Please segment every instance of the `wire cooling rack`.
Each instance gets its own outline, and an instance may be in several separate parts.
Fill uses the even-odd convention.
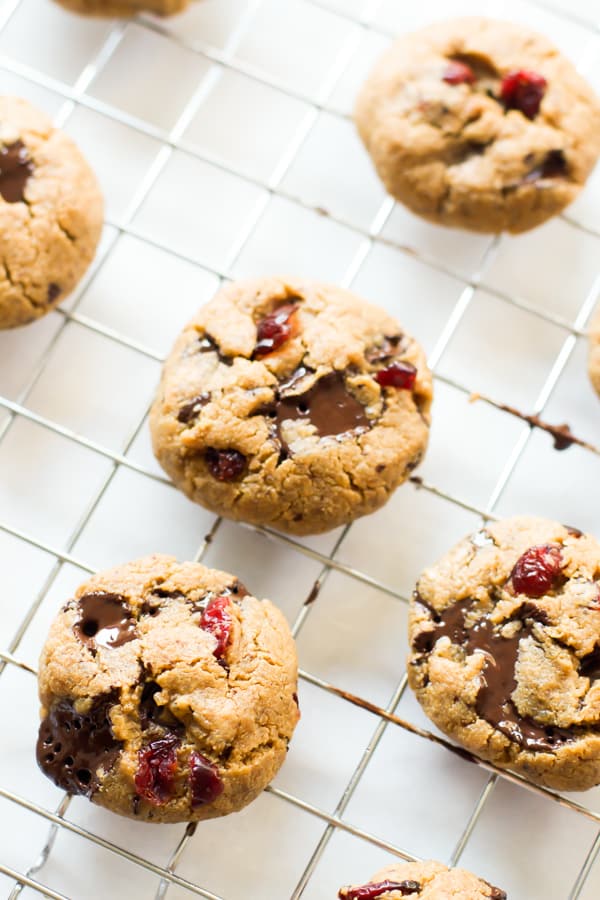
[[[392,858],[435,858],[465,865],[506,889],[513,900],[600,897],[600,790],[563,797],[457,756],[426,720],[405,687],[406,602],[419,570],[480,521],[515,512],[543,513],[600,533],[597,509],[599,407],[585,376],[585,325],[600,293],[600,177],[565,215],[524,237],[489,238],[441,230],[421,222],[386,198],[354,133],[349,114],[356,89],[392,34],[452,13],[497,13],[548,32],[600,88],[600,8],[595,0],[468,2],[372,0],[204,0],[176,20],[84,21],[44,0],[6,0],[0,7],[0,69],[4,92],[30,97],[77,139],[99,174],[107,197],[107,221],[101,249],[83,284],[61,308],[26,330],[0,334],[0,894],[9,898],[218,898],[224,900],[332,899],[341,883],[363,880]],[[437,379],[431,447],[419,477],[401,488],[381,512],[331,534],[303,541],[222,521],[189,503],[167,483],[150,454],[146,418],[161,362],[185,320],[226,278],[275,272],[294,273],[338,282],[389,308],[424,344]],[[196,826],[149,826],[116,818],[78,798],[62,796],[36,769],[33,751],[37,726],[35,665],[49,622],[76,584],[98,568],[158,550],[235,571],[257,595],[275,598],[291,621],[300,649],[302,718],[286,764],[272,786],[242,814]],[[570,427],[586,444],[557,453],[548,435],[498,408],[503,403]],[[469,404],[473,391],[489,398]]]

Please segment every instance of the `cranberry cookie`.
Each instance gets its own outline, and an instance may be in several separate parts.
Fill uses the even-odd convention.
[[[190,498],[225,516],[298,534],[323,532],[377,509],[420,462],[428,441],[432,380],[421,348],[390,316],[343,289],[314,282],[273,278],[229,284],[202,308],[180,336],[164,368],[162,381],[150,418],[155,455],[170,477]]]
[[[422,862],[398,862],[377,872],[367,884],[340,888],[338,895],[339,900],[394,900],[404,896],[412,897],[416,900],[448,900],[452,898],[463,900],[506,900],[507,896],[505,892],[463,869],[449,869],[440,863],[432,861]]]
[[[55,619],[41,657],[39,681],[42,715],[36,759],[44,773],[66,792],[88,796],[93,802],[123,815],[150,822],[194,821],[223,815],[242,809],[266,787],[282,764],[299,715],[297,703],[297,663],[294,643],[283,615],[267,600],[256,600],[233,576],[193,563],[179,563],[169,556],[151,556],[97,575],[81,586]]]
[[[600,154],[600,103],[590,87],[548,39],[520,25],[474,17],[447,21],[399,38],[382,57],[358,96],[355,123],[388,192],[415,212],[433,222],[484,232],[524,232],[555,215],[576,198]]]
[[[600,545],[594,538],[569,527],[539,518],[517,517],[494,524],[460,542],[453,550],[421,575],[412,602],[409,628],[411,648],[408,670],[409,681],[426,713],[438,727],[473,753],[501,767],[522,773],[535,783],[559,790],[583,790],[600,783]]]
[[[56,0],[60,5],[73,12],[85,15],[104,17],[131,17],[142,12],[149,12],[155,15],[166,17],[179,13],[187,8],[190,0]]]
[[[25,324],[46,314],[75,287],[93,258],[102,229],[103,201],[95,175],[72,140],[54,127],[48,117],[24,100],[12,97],[0,97],[0,300],[0,328],[9,328]]]

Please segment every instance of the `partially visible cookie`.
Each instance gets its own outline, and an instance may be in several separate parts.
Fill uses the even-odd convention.
[[[338,894],[339,900],[396,900],[406,896],[421,900],[449,900],[453,898],[464,900],[506,900],[507,896],[504,891],[475,876],[466,870],[457,868],[450,869],[440,863],[432,861],[422,862],[398,862],[377,872],[367,884],[343,887]]]
[[[193,500],[224,516],[299,534],[323,532],[377,509],[420,462],[428,441],[432,380],[422,348],[386,312],[335,286],[308,281],[266,278],[229,284],[198,312],[182,333],[166,363],[150,420],[155,455],[175,484]]]
[[[190,0],[56,0],[60,5],[73,12],[85,15],[101,17],[131,17],[142,12],[149,12],[159,16],[170,16],[181,12],[187,8]]]
[[[521,773],[534,782],[558,790],[583,790],[600,783],[600,545],[595,538],[553,521],[530,517],[517,517],[492,524],[464,540],[420,576],[411,606],[409,633],[411,647],[408,668],[409,681],[429,718],[443,731],[473,753],[501,767]]]
[[[600,154],[600,100],[571,64],[547,38],[519,25],[478,17],[444,21],[399,38],[379,61],[359,94],[355,112],[358,130],[389,193],[418,214],[434,222],[484,232],[523,232],[543,222],[575,199]]]
[[[73,794],[80,794],[117,813],[150,822],[194,821],[227,814],[243,808],[265,788],[282,765],[299,715],[297,703],[297,663],[294,642],[284,617],[269,601],[254,599],[234,576],[193,563],[180,563],[168,556],[150,556],[97,575],[79,587],[52,624],[40,661],[39,686],[42,707],[37,756],[41,769],[56,785]]]
[[[93,257],[101,234],[103,217],[103,201],[95,175],[71,138],[53,126],[48,117],[24,100],[12,97],[0,97],[0,328],[9,328],[25,324],[42,316],[68,295],[83,275]]]
[[[596,392],[600,395],[600,306],[596,311],[591,321],[589,331],[588,368],[589,377]]]

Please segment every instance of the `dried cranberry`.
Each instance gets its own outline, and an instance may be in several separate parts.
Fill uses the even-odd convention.
[[[387,367],[378,371],[375,375],[376,381],[383,387],[394,387],[400,389],[411,390],[414,386],[417,374],[417,370],[415,366],[407,362],[395,362]]]
[[[458,60],[450,60],[446,68],[442,77],[444,81],[452,85],[456,85],[466,83],[471,84],[475,82],[476,78],[475,74],[472,68],[465,63]]]
[[[234,480],[240,476],[244,470],[246,463],[246,457],[238,451],[233,449],[222,450],[218,450],[214,448],[208,448],[205,455],[209,470],[212,476],[217,480],[226,482]]]
[[[135,785],[137,794],[154,805],[161,805],[167,802],[173,794],[175,783],[175,773],[177,766],[177,749],[180,743],[179,739],[173,734],[166,733],[165,737],[153,741],[138,751],[138,766],[135,776]]]
[[[193,751],[190,755],[190,772],[189,779],[192,798],[192,807],[203,805],[213,802],[224,790],[224,785],[219,775],[217,767],[199,753]]]
[[[552,589],[563,565],[561,550],[557,545],[546,544],[529,548],[518,560],[513,569],[510,577],[515,592],[534,598],[539,598]]]
[[[535,72],[527,70],[517,70],[509,73],[502,79],[500,90],[500,96],[507,109],[519,109],[528,119],[534,119],[538,113],[548,83],[544,77]]]
[[[376,900],[384,894],[388,892],[395,891],[399,892],[402,896],[406,896],[421,892],[421,887],[420,883],[412,880],[406,880],[402,882],[394,882],[386,880],[382,882],[368,884],[363,886],[354,888],[350,887],[342,888],[339,892],[338,897],[342,900]]]
[[[216,646],[213,652],[217,659],[223,658],[231,637],[232,623],[232,617],[229,611],[230,601],[228,597],[224,596],[218,596],[211,599],[204,610],[201,617],[200,623],[200,627],[214,636],[216,640]]]
[[[253,354],[253,358],[260,358],[279,349],[291,337],[293,324],[291,319],[296,310],[296,304],[288,303],[278,307],[274,312],[261,319],[257,326],[257,342]]]

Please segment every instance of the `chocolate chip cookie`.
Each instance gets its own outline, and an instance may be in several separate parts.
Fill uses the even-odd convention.
[[[85,15],[104,17],[131,17],[142,12],[149,12],[159,16],[170,16],[180,12],[187,8],[190,0],[55,0],[62,6],[73,12]]]
[[[453,898],[464,900],[506,900],[507,896],[504,891],[475,876],[466,870],[457,868],[450,869],[440,863],[432,861],[422,862],[397,862],[377,872],[368,884],[342,887],[338,894],[339,900],[395,900],[400,897],[413,897],[417,900],[449,900]]]
[[[101,234],[103,215],[103,201],[95,175],[72,140],[54,127],[48,117],[24,100],[12,97],[0,97],[0,328],[9,328],[25,324],[42,316],[68,295],[81,278],[93,257]]]
[[[589,332],[588,365],[588,371],[591,382],[596,392],[600,395],[600,306],[596,311],[591,322]]]
[[[432,382],[422,349],[387,313],[336,287],[307,281],[267,278],[227,285],[202,309],[181,334],[164,368],[161,385],[151,413],[150,423],[155,454],[176,485],[195,501],[224,516],[299,534],[320,533],[377,509],[420,462],[427,445]]]
[[[223,815],[242,809],[266,787],[282,764],[299,715],[296,690],[297,664],[294,642],[283,615],[268,601],[255,599],[234,576],[193,563],[179,563],[169,556],[151,556],[96,575],[80,587],[54,620],[40,660],[39,688],[42,707],[36,758],[42,770],[58,786],[123,815],[150,822],[194,821]]]
[[[548,39],[519,25],[477,17],[446,21],[401,37],[382,57],[359,94],[355,114],[358,130],[389,193],[416,213],[437,223],[484,232],[522,232],[537,226],[575,200],[600,154],[600,102],[590,87]]]
[[[519,517],[492,524],[467,538],[420,576],[412,602],[409,629],[411,648],[408,669],[410,683],[427,714],[440,729],[481,758],[527,776],[533,782],[559,790],[583,790],[600,783],[600,543],[576,529],[539,518]]]

